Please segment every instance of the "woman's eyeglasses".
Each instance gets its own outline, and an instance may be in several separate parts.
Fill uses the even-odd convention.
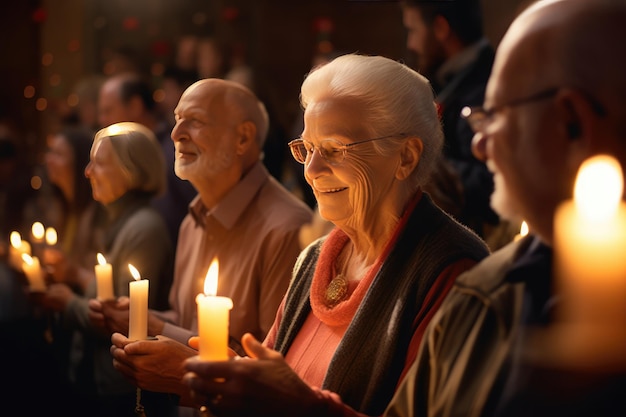
[[[331,165],[337,165],[344,161],[347,150],[351,147],[365,143],[394,137],[407,136],[403,134],[395,134],[386,136],[345,144],[331,138],[320,141],[319,145],[315,146],[311,143],[300,137],[289,142],[288,145],[295,160],[303,165],[310,158],[316,149],[323,159]]]

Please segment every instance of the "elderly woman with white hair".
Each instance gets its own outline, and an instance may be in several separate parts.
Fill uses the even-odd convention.
[[[310,72],[301,87],[301,100],[304,110],[304,130],[301,137],[289,143],[294,158],[304,165],[304,175],[316,198],[321,216],[336,226],[330,233],[309,245],[297,260],[291,285],[277,313],[275,324],[262,345],[248,334],[241,341],[251,359],[219,362],[190,359],[184,364],[190,372],[184,377],[196,398],[216,415],[294,416],[347,415],[358,412],[376,416],[383,412],[403,375],[414,360],[424,329],[457,276],[488,254],[488,249],[480,238],[439,209],[422,189],[427,182],[441,151],[443,139],[430,85],[426,79],[406,66],[387,58],[348,54]]]
[[[164,190],[166,178],[166,167],[159,143],[153,133],[141,124],[126,122],[111,125],[97,132],[91,148],[90,161],[84,171],[91,183],[93,198],[104,206],[108,216],[106,225],[101,231],[101,251],[111,266],[114,297],[129,296],[129,283],[133,280],[128,264],[133,265],[143,277],[149,279],[149,308],[163,308],[167,303],[167,296],[172,277],[173,259],[173,247],[161,216],[150,205],[150,200]],[[95,276],[87,286],[82,296],[72,292],[66,284],[51,284],[43,302],[49,309],[63,312],[66,326],[74,331],[70,356],[70,379],[76,391],[72,403],[68,405],[68,414],[84,415],[86,407],[94,416],[133,415],[136,401],[136,388],[126,380],[113,367],[109,351],[111,334],[106,329],[105,325],[90,315],[89,300],[98,296]],[[144,393],[144,405],[148,408],[152,400],[157,401],[158,397],[152,393]],[[163,400],[151,415],[166,415],[160,404],[167,404],[167,398]]]

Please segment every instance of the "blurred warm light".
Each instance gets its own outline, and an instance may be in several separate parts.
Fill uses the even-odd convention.
[[[31,228],[31,232],[34,238],[38,240],[43,239],[45,233],[45,229],[42,223],[40,222],[34,222]]]
[[[103,254],[98,252],[97,255],[97,260],[99,265],[106,265],[106,258],[102,255]]]
[[[61,82],[61,76],[57,73],[56,73],[50,76],[50,85],[53,86],[58,86]]]
[[[24,88],[24,97],[27,98],[33,98],[35,94],[35,88],[31,85],[29,85]]]
[[[58,241],[58,237],[56,229],[53,227],[48,227],[45,232],[45,240],[48,245],[52,246],[56,245],[57,241]]]
[[[10,235],[10,241],[12,246],[17,249],[20,248],[21,244],[21,237],[18,231],[12,231]]]
[[[39,98],[36,100],[35,107],[38,111],[45,111],[48,105],[47,100],[44,98]]]
[[[67,98],[67,102],[68,106],[73,107],[77,106],[79,103],[79,98],[78,94],[74,93],[70,93]]]
[[[32,177],[31,176],[30,184],[33,190],[38,190],[41,188],[42,184],[42,178],[36,175]]]
[[[151,67],[151,74],[154,76],[158,77],[164,74],[165,68],[163,64],[161,63],[154,63]]]
[[[585,218],[595,221],[601,221],[611,218],[616,212],[623,193],[623,176],[621,167],[618,161],[613,157],[606,155],[599,155],[588,159],[584,162],[579,169],[574,190],[574,199],[577,207]]]
[[[163,89],[156,89],[153,94],[153,98],[155,102],[160,103],[165,99],[165,93]]]
[[[48,52],[42,55],[42,59],[41,61],[43,66],[49,66],[53,63],[54,59],[54,57],[52,53]]]
[[[325,40],[318,43],[317,47],[320,53],[328,53],[332,52],[334,48],[332,43],[329,41]]]

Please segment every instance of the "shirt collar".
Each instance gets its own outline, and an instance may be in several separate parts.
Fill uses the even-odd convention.
[[[202,202],[199,195],[190,203],[190,212],[197,224],[205,225],[207,218],[211,217],[221,224],[225,229],[231,229],[234,225],[260,189],[269,178],[269,173],[259,160],[246,174],[219,202],[211,211]]]

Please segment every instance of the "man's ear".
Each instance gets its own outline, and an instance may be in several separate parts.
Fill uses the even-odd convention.
[[[257,145],[256,137],[257,129],[255,124],[251,121],[244,121],[237,126],[237,132],[239,136],[237,143],[237,153],[240,155],[244,154],[251,147],[249,146]]]
[[[604,136],[601,132],[603,131],[603,116],[599,115],[589,97],[579,90],[571,88],[563,88],[558,94],[556,99],[559,106],[559,112],[552,117],[558,117],[561,124],[561,129],[567,140],[565,143],[568,149],[564,150],[571,166],[577,168],[585,159],[594,154],[602,152],[605,145],[603,142]]]
[[[397,169],[396,174],[396,179],[403,180],[410,176],[411,174],[416,168],[420,161],[423,150],[423,141],[417,137],[410,137],[405,140],[400,156],[400,164]]]

